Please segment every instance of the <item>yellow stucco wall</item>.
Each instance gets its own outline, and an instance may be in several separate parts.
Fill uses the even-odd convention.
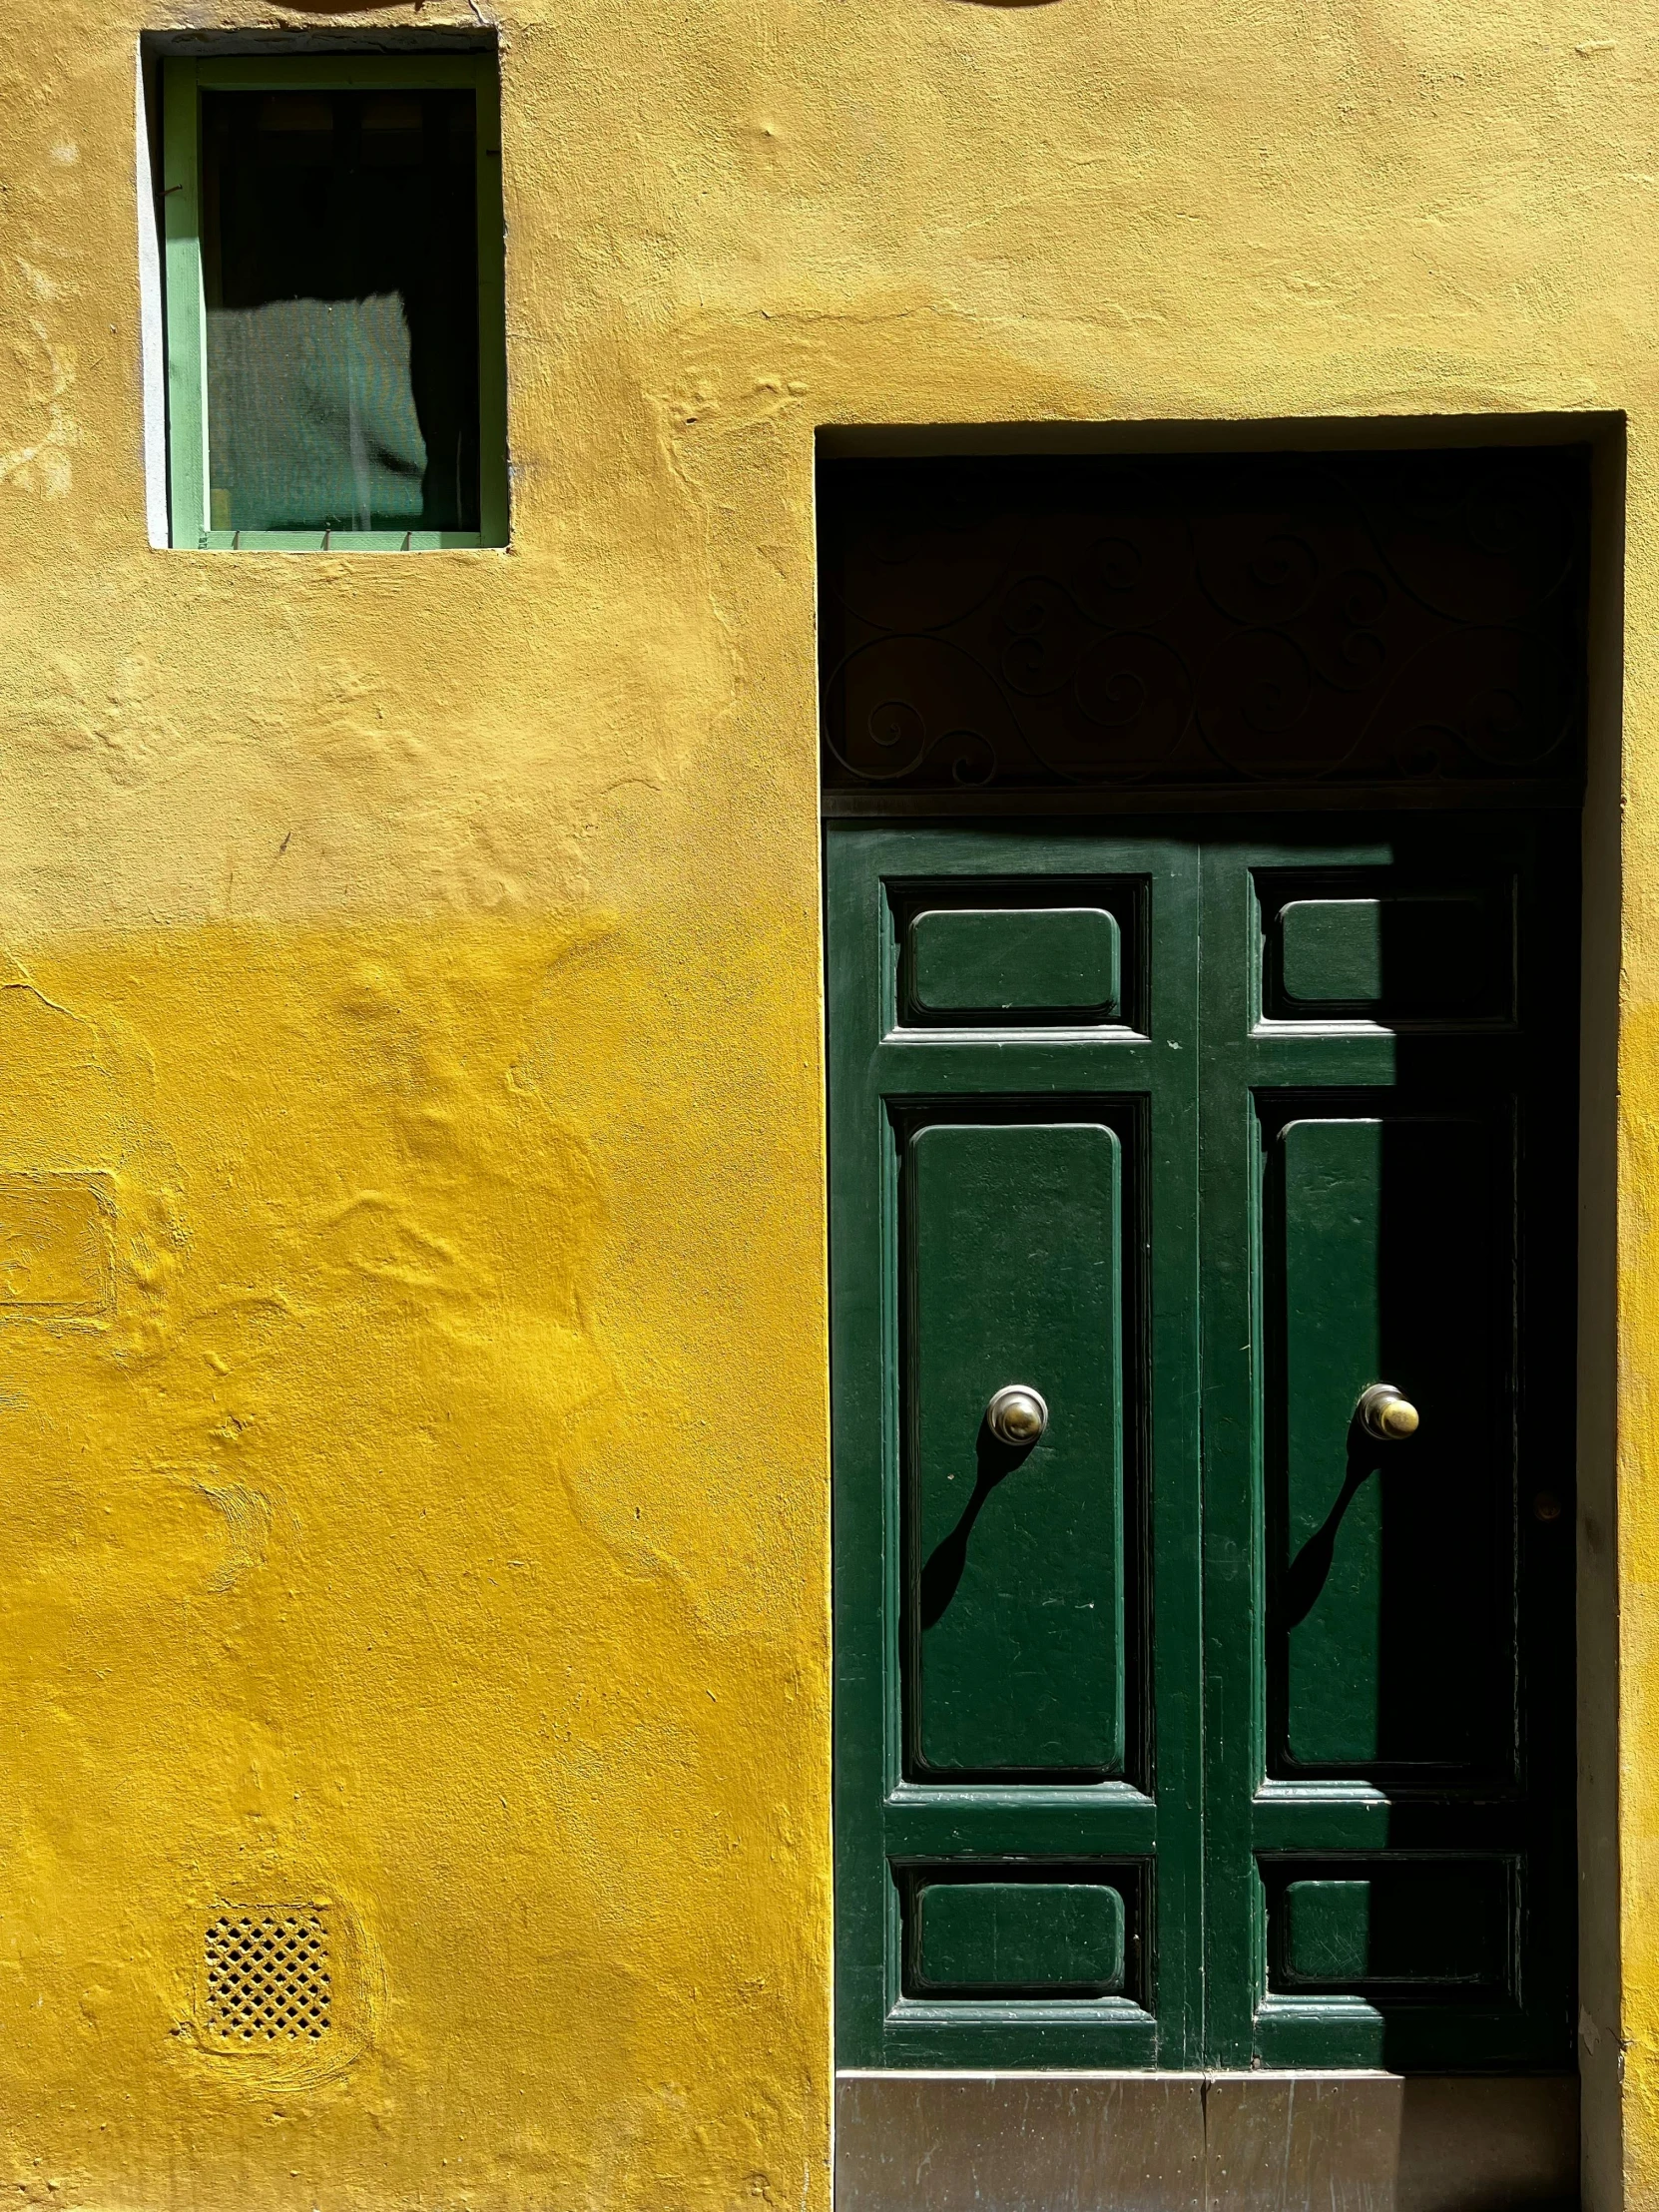
[[[1621,1549],[1627,2201],[1659,2206],[1659,35],[1636,5],[1460,6],[1453,0],[746,0],[502,8],[514,533],[512,553],[346,558],[167,554],[145,543],[133,120],[138,33],[184,25],[475,25],[487,1],[282,10],[246,1],[8,0],[0,58],[0,2151],[17,2202],[107,2208],[823,2206],[829,2189],[829,1569],[811,496],[817,424],[1628,409]],[[274,2075],[206,2050],[194,2025],[203,1915],[271,1901],[327,1901],[341,1933],[334,2069]]]

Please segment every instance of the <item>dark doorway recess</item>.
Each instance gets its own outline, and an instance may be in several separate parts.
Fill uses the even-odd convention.
[[[837,2050],[846,2069],[1077,2067],[1545,2076],[1572,2068],[1575,2009],[1574,1555],[1579,815],[1586,745],[1589,447],[1566,445],[1399,453],[829,460],[822,471],[825,804],[826,852],[835,1523]],[[1010,1438],[995,1409],[1017,1391],[1043,1420]]]
[[[1583,786],[1590,446],[1565,445],[1283,455],[835,459],[821,466],[823,778],[828,813],[859,813],[1065,804],[1095,806],[1578,804]]]

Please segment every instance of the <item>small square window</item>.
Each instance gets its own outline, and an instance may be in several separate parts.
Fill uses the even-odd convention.
[[[492,57],[454,55],[166,62],[164,144],[171,532],[175,547],[419,550],[440,546],[503,546],[507,541],[503,257],[498,85]]]

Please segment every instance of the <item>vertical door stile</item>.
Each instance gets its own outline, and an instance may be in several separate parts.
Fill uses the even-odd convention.
[[[1199,848],[1177,835],[1164,882],[1154,890],[1153,947],[1164,1014],[1154,1033],[1166,1076],[1161,1126],[1148,1129],[1150,1206],[1143,1227],[1155,1297],[1149,1344],[1152,1368],[1148,1451],[1149,1549],[1153,1563],[1153,1711],[1148,1728],[1155,1750],[1160,1811],[1159,1951],[1169,1973],[1163,1996],[1169,2067],[1202,2066],[1208,2046],[1209,1995],[1206,1951],[1202,1429],[1200,1181],[1201,1075],[1200,940],[1203,906]],[[1161,888],[1166,927],[1157,929],[1156,899]]]
[[[1198,1191],[1201,1277],[1200,1336],[1203,1558],[1207,2056],[1214,2065],[1250,2064],[1262,1949],[1248,1826],[1261,1745],[1259,1669],[1262,1599],[1256,1501],[1256,1219],[1251,1176],[1251,1099],[1241,1060],[1249,1025],[1247,876],[1236,846],[1216,839],[1203,848],[1199,972],[1201,1054]]]

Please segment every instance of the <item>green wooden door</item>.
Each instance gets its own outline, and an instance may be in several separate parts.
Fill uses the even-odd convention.
[[[1569,2064],[1572,1967],[1570,1500],[1576,899],[1569,829],[1546,817],[1386,824],[1087,830],[830,828],[828,840],[836,1575],[837,2040],[843,2065],[1548,2067]],[[986,1408],[1006,1384],[1025,1384],[1048,1412],[1039,1437],[1001,1441]],[[1357,1416],[1363,1391],[1382,1382],[1417,1410],[1414,1434],[1378,1437]]]

